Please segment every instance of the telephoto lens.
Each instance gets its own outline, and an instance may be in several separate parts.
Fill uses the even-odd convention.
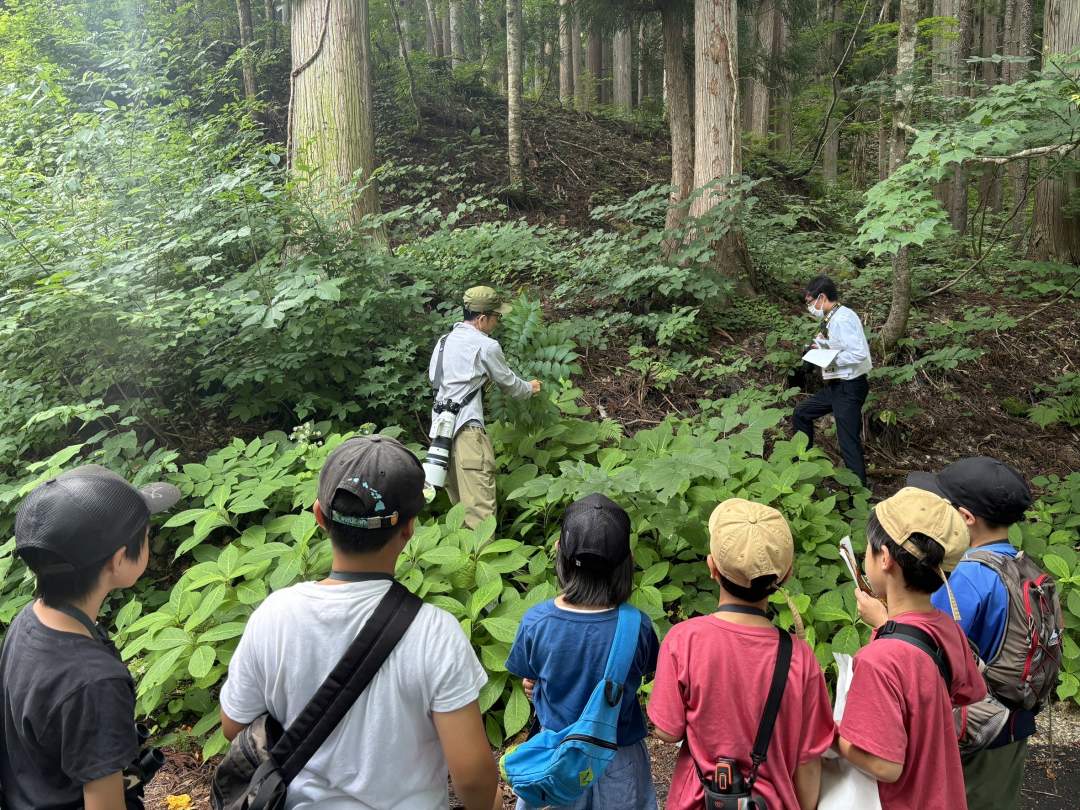
[[[435,435],[429,447],[423,467],[425,474],[426,484],[432,488],[445,486],[451,451],[456,415],[446,409],[437,415],[435,425]]]

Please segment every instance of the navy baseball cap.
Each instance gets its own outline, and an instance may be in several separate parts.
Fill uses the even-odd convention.
[[[628,514],[616,503],[602,494],[591,494],[570,504],[564,512],[559,543],[559,553],[579,567],[610,569],[623,562],[631,554],[630,543],[631,524]]]
[[[995,524],[1004,526],[1020,522],[1033,502],[1031,490],[1021,474],[1010,465],[989,457],[969,457],[947,465],[939,473],[915,472],[908,475],[907,485],[930,491],[947,500],[954,505],[966,508],[973,514]]]
[[[33,553],[26,561],[37,574],[71,573],[100,562],[145,533],[151,515],[168,510],[179,500],[181,492],[169,483],[153,483],[138,489],[117,474],[99,465],[84,465],[47,480],[29,493],[19,506],[15,522],[16,550],[20,553],[32,549],[48,551],[56,560],[42,565]]]

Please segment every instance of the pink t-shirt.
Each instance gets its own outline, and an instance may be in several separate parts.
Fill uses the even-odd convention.
[[[900,779],[893,784],[879,783],[879,796],[883,810],[963,810],[967,807],[964,780],[951,706],[964,706],[984,698],[985,686],[962,630],[950,616],[934,609],[929,612],[908,612],[895,617],[896,621],[915,626],[930,634],[944,650],[954,677],[950,692],[934,662],[924,651],[902,640],[887,637],[870,643],[854,656],[852,681],[839,731],[840,735],[866,752],[891,762],[904,763]]]
[[[750,770],[750,755],[771,681],[778,645],[776,628],[739,626],[711,615],[686,620],[672,627],[661,645],[654,684],[648,706],[649,717],[659,730],[684,738],[672,779],[666,810],[700,810],[705,799],[690,753],[707,776],[714,770],[716,757],[736,758],[745,776]],[[833,742],[835,730],[830,703],[822,671],[809,645],[795,638],[787,684],[765,762],[760,770],[754,790],[766,800],[770,810],[799,810],[793,778],[796,767],[821,755]]]

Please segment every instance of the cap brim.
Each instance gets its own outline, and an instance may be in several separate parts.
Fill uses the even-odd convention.
[[[906,485],[912,487],[933,493],[946,500],[951,502],[951,498],[942,487],[939,479],[936,474],[924,472],[913,472],[908,475],[906,479]]]
[[[513,308],[511,304],[507,303],[503,303],[495,307],[494,311],[501,315],[506,315],[510,313]]]
[[[139,491],[150,513],[155,514],[168,510],[178,502],[181,496],[180,490],[174,485],[162,482],[145,485]]]

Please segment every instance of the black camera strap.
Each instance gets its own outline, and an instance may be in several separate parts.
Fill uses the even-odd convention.
[[[886,638],[895,638],[903,641],[922,650],[933,660],[944,680],[947,689],[951,690],[953,679],[951,668],[942,648],[936,642],[931,635],[920,628],[904,623],[888,620],[876,634],[875,640]]]
[[[767,611],[748,605],[723,604],[717,607],[716,612],[727,612],[758,616],[762,618],[769,619],[770,617]]]
[[[106,631],[96,622],[91,619],[85,612],[78,608],[71,605],[64,604],[56,606],[56,609],[74,619],[84,626],[90,634],[92,638],[96,639],[115,651],[115,648]]]
[[[771,683],[751,753],[751,769],[746,781],[746,792],[750,791],[756,781],[759,769],[767,759],[767,753],[787,682],[791,661],[793,644],[790,634],[781,628],[776,628],[778,635],[777,656],[773,671]],[[718,612],[732,612],[768,616],[764,611],[749,606],[723,605],[718,608]],[[708,788],[709,782],[691,752],[691,757],[701,783]]]
[[[445,347],[449,334],[443,336],[440,340],[435,372],[433,379],[433,397],[436,401],[435,408],[437,414],[447,409],[456,416],[458,412],[473,400],[483,386],[483,382],[471,391],[458,403],[448,400],[444,402],[437,401],[438,395],[441,388],[444,374],[443,366]]]

